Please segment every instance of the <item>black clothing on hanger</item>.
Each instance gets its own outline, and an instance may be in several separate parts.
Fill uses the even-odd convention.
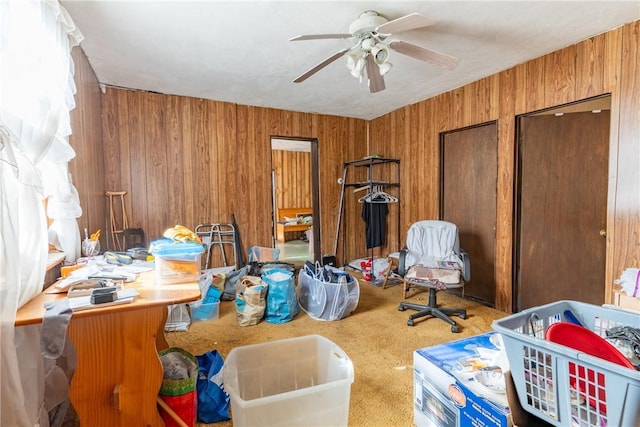
[[[388,208],[387,203],[383,203],[372,200],[371,202],[364,202],[363,205],[361,217],[366,222],[366,247],[368,249],[384,245],[386,240],[386,219],[388,212]]]

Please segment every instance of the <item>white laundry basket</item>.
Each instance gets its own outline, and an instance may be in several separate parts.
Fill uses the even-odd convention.
[[[582,325],[604,338],[608,329],[618,326],[640,327],[640,317],[633,312],[572,301],[561,301],[524,310],[493,322],[493,329],[502,335],[519,401],[525,410],[557,426],[616,426],[623,427],[640,425],[640,371],[610,362],[544,339],[546,329],[554,323],[579,321]],[[586,385],[582,392],[571,388],[570,381]]]

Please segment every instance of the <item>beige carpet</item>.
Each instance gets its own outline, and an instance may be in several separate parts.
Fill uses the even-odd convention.
[[[402,288],[398,285],[383,289],[361,280],[359,306],[350,316],[335,322],[316,321],[302,312],[290,322],[278,325],[262,322],[255,326],[241,327],[237,325],[234,302],[221,302],[219,319],[193,323],[188,332],[173,332],[166,334],[169,345],[180,347],[196,355],[215,349],[224,357],[235,347],[285,338],[316,334],[324,336],[340,346],[352,360],[356,377],[351,387],[349,426],[385,427],[390,426],[413,426],[413,368],[412,359],[414,350],[491,331],[492,321],[507,314],[442,292],[438,293],[438,302],[444,306],[466,308],[469,316],[466,320],[456,319],[461,328],[461,333],[451,333],[449,325],[439,319],[431,318],[416,321],[416,327],[407,327],[407,317],[412,310],[401,312],[396,309],[402,298]],[[411,297],[410,301],[426,304],[428,293],[424,292]],[[199,424],[199,426],[233,426],[232,421],[210,424]]]

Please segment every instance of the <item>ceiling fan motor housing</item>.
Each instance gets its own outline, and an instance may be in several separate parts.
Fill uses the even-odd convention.
[[[381,16],[378,12],[371,10],[361,13],[360,15],[349,27],[349,32],[354,36],[369,32],[374,32],[376,28],[383,24],[388,22],[387,19]]]

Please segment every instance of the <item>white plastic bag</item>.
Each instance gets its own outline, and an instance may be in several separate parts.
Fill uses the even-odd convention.
[[[168,306],[168,314],[164,330],[168,332],[187,331],[191,323],[191,319],[186,304],[177,304]]]

